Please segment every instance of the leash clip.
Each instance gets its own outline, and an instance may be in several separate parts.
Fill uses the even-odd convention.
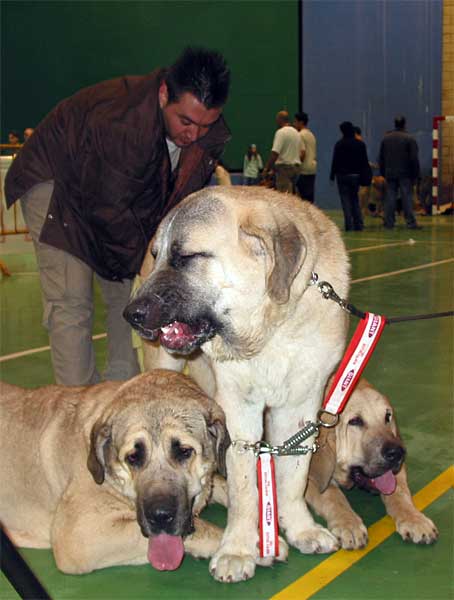
[[[321,409],[317,415],[317,424],[322,427],[327,428],[331,428],[335,427],[338,423],[339,419],[339,413],[335,414],[329,412],[325,410]],[[332,420],[325,420],[327,415]]]
[[[258,441],[254,446],[254,453],[257,457],[258,456],[262,454],[278,455],[279,451],[278,447],[274,446],[272,446],[268,443],[264,441]]]
[[[323,298],[328,300],[332,300],[338,304],[342,310],[361,318],[365,318],[365,313],[361,312],[352,305],[348,303],[348,301],[339,297],[330,283],[326,281],[319,281],[319,277],[317,273],[313,272],[312,271],[310,280],[308,285],[316,285],[317,289],[321,294]]]

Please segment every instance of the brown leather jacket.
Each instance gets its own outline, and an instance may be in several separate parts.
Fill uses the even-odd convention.
[[[118,78],[91,86],[62,101],[40,124],[14,160],[8,172],[5,183],[7,206],[11,205],[39,182],[54,180],[54,190],[46,220],[39,240],[77,256],[104,278],[114,280],[134,277],[140,268],[148,243],[164,215],[186,195],[203,187],[210,179],[217,160],[231,136],[222,116],[205,136],[181,152],[179,165],[173,182],[165,137],[164,125],[158,100],[158,89],[166,71],[158,70],[146,76]]]

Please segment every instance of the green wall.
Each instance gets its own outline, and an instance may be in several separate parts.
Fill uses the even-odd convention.
[[[59,100],[90,84],[124,74],[142,74],[171,63],[186,45],[200,45],[220,50],[226,56],[232,72],[232,91],[225,113],[233,136],[224,157],[229,168],[239,168],[248,143],[256,143],[264,159],[271,147],[275,113],[283,107],[294,113],[298,108],[298,29],[298,0],[277,0],[97,1],[70,0],[40,1],[3,0],[1,4],[2,64],[1,140],[6,143],[8,130],[35,126]]]

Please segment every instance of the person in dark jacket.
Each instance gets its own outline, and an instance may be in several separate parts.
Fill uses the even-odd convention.
[[[359,186],[365,184],[364,177],[371,173],[365,143],[355,138],[355,130],[352,122],[346,121],[339,126],[343,136],[335,145],[333,153],[330,177],[331,182],[336,179],[342,206],[346,231],[363,229],[363,219],[358,196]]]
[[[400,191],[404,215],[408,229],[420,229],[413,212],[413,186],[421,174],[418,155],[418,146],[416,140],[405,131],[406,119],[402,115],[394,119],[395,129],[387,133],[381,143],[379,157],[380,174],[386,179],[386,190],[384,212],[384,227],[390,229],[394,228],[398,189]]]
[[[127,76],[93,85],[60,102],[42,121],[17,156],[7,174],[5,188],[8,207],[20,199],[25,220],[33,239],[38,262],[44,305],[44,324],[49,330],[53,368],[57,383],[69,385],[93,384],[101,379],[96,367],[92,341],[93,301],[93,273],[97,276],[107,308],[108,362],[104,379],[127,379],[138,372],[138,362],[132,346],[130,326],[121,315],[129,299],[133,279],[139,271],[149,242],[163,216],[188,194],[201,188],[209,181],[230,134],[222,115],[222,109],[228,97],[230,73],[224,58],[218,52],[188,47],[170,68],[156,70],[145,76]]]

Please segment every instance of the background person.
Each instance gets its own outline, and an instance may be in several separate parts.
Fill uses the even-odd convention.
[[[373,169],[379,168],[377,164],[369,162],[370,170],[370,181],[367,179],[360,182],[359,197],[361,211],[367,211],[369,215],[375,217],[379,215],[378,211],[377,202],[371,200],[376,200],[379,196],[379,191],[381,183],[379,180],[381,178],[373,176]],[[354,126],[355,139],[356,139],[365,143],[362,134],[362,129],[358,126]]]
[[[289,116],[287,111],[280,111],[276,116],[276,123],[278,127],[274,137],[271,153],[262,174],[265,178],[274,167],[276,174],[276,190],[283,192],[294,193],[297,179],[300,173],[302,144],[300,134],[289,124]]]
[[[10,131],[8,134],[8,143],[12,145],[19,145],[21,144],[20,140],[19,133],[15,131]]]
[[[263,163],[261,155],[258,153],[257,148],[255,144],[251,144],[248,148],[248,150],[244,157],[243,166],[243,185],[249,186],[253,185],[257,185],[259,182],[260,172],[263,168]]]
[[[25,128],[23,134],[24,143],[29,139],[34,132],[34,129],[29,127],[27,128]]]
[[[397,194],[400,189],[403,211],[408,229],[422,229],[417,223],[413,211],[413,187],[420,175],[420,168],[418,154],[418,146],[416,140],[405,130],[406,122],[405,116],[399,116],[394,119],[395,129],[385,134],[380,147],[379,158],[380,174],[386,179],[386,188],[384,212],[384,227],[391,230],[394,226],[397,198]]]
[[[52,359],[56,382],[68,385],[92,384],[99,380],[92,341],[93,303],[93,273],[97,276],[107,308],[108,360],[105,379],[127,379],[138,372],[138,363],[131,341],[131,328],[121,315],[130,297],[132,280],[139,271],[149,242],[163,216],[186,195],[203,187],[208,181],[230,135],[221,114],[228,95],[230,74],[224,59],[219,53],[201,49],[188,48],[170,68],[156,70],[146,76],[118,78],[89,87],[64,100],[41,122],[15,159],[6,176],[6,196],[9,207],[20,197],[24,217],[33,239],[37,256],[44,302],[44,324],[49,330]]]
[[[317,167],[317,148],[315,135],[307,126],[309,119],[307,113],[303,112],[295,113],[293,126],[299,131],[302,140],[301,165],[301,172],[297,180],[296,186],[301,198],[313,203],[314,201],[315,182]]]
[[[2,149],[1,154],[5,156],[15,156],[20,148],[21,144],[19,134],[17,131],[10,131],[8,134],[8,143],[12,147]]]
[[[358,195],[362,174],[370,170],[367,154],[366,146],[363,142],[355,138],[354,126],[351,122],[345,121],[339,126],[343,136],[334,146],[330,176],[331,181],[337,180],[338,188],[342,207],[344,215],[344,221],[345,231],[355,230],[359,231],[363,229],[363,220]]]

